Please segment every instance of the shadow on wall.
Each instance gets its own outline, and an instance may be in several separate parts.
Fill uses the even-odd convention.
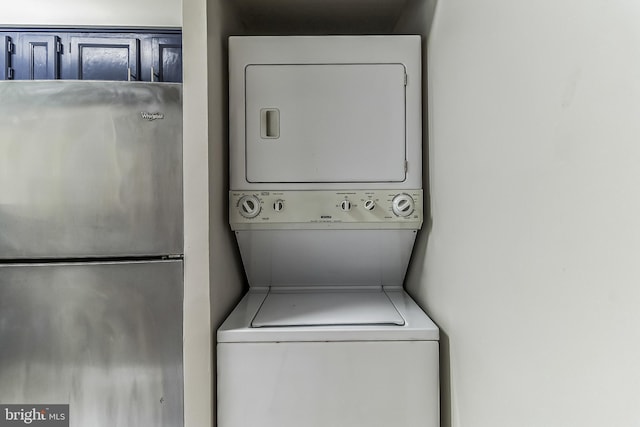
[[[423,276],[424,262],[428,248],[428,240],[432,227],[432,220],[428,213],[429,203],[428,193],[425,191],[425,221],[421,230],[417,236],[407,277],[407,282],[406,286],[407,290],[410,294],[423,309],[427,308],[423,302],[429,299],[426,293],[427,289],[426,285],[421,283]],[[450,346],[449,337],[443,329],[439,325],[440,331],[439,347],[440,401],[440,427],[451,427],[451,399],[450,356]],[[428,188],[425,184],[424,189]],[[428,182],[425,178],[424,182]]]
[[[433,225],[433,220],[431,216],[431,201],[429,171],[429,131],[428,90],[429,86],[428,69],[428,54],[429,39],[434,18],[436,14],[437,0],[407,0],[403,15],[396,24],[396,29],[405,34],[421,34],[423,41],[422,81],[423,101],[423,179],[424,201],[424,224],[417,236],[406,280],[405,287],[408,292],[427,313],[429,297],[427,293],[430,286],[425,281],[425,261],[429,245],[429,238]],[[441,427],[451,427],[450,346],[448,334],[440,328],[440,339],[439,343],[440,355],[440,409]],[[432,319],[437,323],[436,319]]]
[[[440,392],[441,396],[440,405],[440,409],[441,427],[451,427],[451,389],[450,366],[450,352],[449,339],[448,335],[441,330],[440,335],[439,349],[440,351]]]

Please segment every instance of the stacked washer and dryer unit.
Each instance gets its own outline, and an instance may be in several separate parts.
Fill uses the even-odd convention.
[[[434,427],[439,425],[438,329],[402,288],[415,237],[423,222],[421,99],[421,41],[419,36],[325,36],[321,37],[231,37],[229,41],[230,82],[230,223],[237,239],[250,290],[218,330],[218,427]]]

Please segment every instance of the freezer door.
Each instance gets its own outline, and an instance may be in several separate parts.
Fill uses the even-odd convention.
[[[124,263],[0,265],[0,401],[4,404],[70,404],[70,427],[88,427],[148,426],[171,427],[183,426],[182,310],[182,262],[178,261]]]
[[[405,180],[406,142],[405,121],[405,67],[401,64],[285,64],[281,65],[250,65],[246,67],[246,180],[252,183],[377,182],[401,182]]]
[[[182,254],[182,129],[181,84],[64,81],[34,82],[0,82],[0,225],[0,259],[25,259]]]

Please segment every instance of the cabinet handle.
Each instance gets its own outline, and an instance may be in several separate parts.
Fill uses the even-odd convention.
[[[130,81],[136,81],[138,80],[136,76],[137,75],[132,74],[131,68],[129,67],[128,66],[127,73],[127,80]]]

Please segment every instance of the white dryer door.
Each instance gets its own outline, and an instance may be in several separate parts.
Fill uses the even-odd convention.
[[[405,67],[401,64],[284,64],[280,65],[250,65],[246,67],[246,159],[247,181],[255,183],[385,182],[401,182],[405,180],[406,141],[405,128]]]

